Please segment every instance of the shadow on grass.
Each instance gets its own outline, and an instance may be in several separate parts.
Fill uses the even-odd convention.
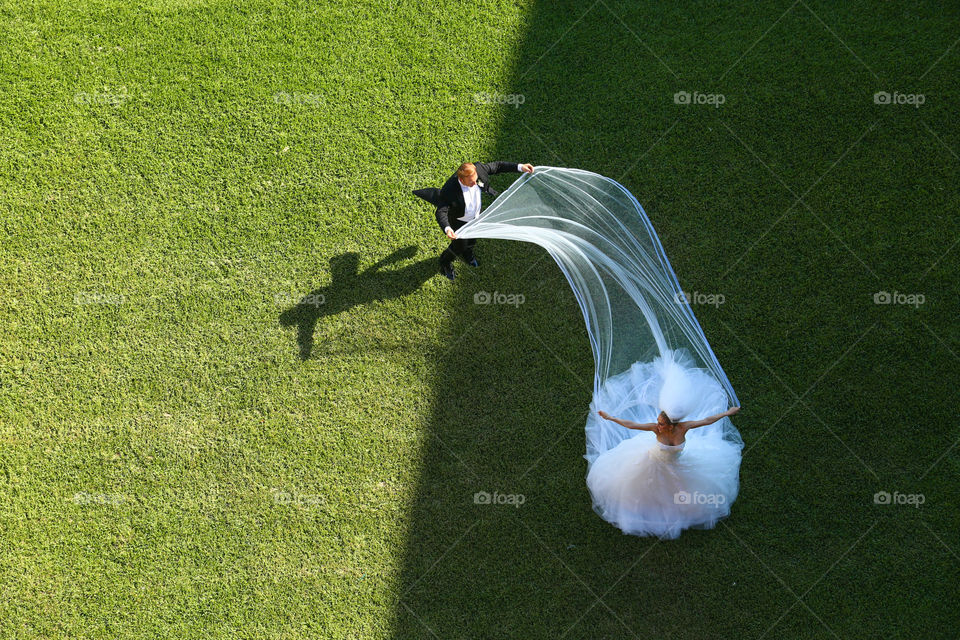
[[[721,5],[684,10],[609,0],[598,4],[536,2],[506,90],[526,97],[520,107],[503,109],[496,147],[478,151],[475,158],[583,168],[612,177],[635,193],[651,218],[681,279],[728,294],[731,304],[696,314],[749,412],[736,423],[746,440],[763,444],[743,459],[741,491],[730,518],[713,531],[686,531],[678,540],[662,541],[623,535],[593,513],[585,484],[583,425],[592,389],[593,363],[582,317],[567,283],[544,250],[522,243],[480,240],[481,267],[453,286],[449,324],[438,329],[445,349],[428,362],[436,396],[409,513],[392,630],[393,638],[529,638],[878,637],[894,626],[919,637],[951,616],[946,581],[931,580],[953,558],[934,536],[912,536],[920,528],[909,520],[874,527],[879,516],[870,498],[878,488],[864,461],[881,469],[893,455],[904,469],[938,464],[934,451],[923,466],[913,461],[914,447],[894,439],[904,432],[878,410],[875,420],[864,420],[864,407],[881,407],[919,383],[907,363],[906,341],[894,335],[860,342],[879,308],[847,304],[878,285],[849,255],[850,247],[809,215],[765,236],[764,230],[792,207],[788,192],[740,142],[745,137],[797,189],[817,184],[828,166],[855,171],[856,184],[883,184],[888,140],[867,140],[846,158],[840,149],[806,148],[810,127],[849,146],[862,134],[862,103],[854,99],[825,103],[790,94],[757,117],[756,92],[813,80],[845,96],[851,70],[841,46],[824,47],[824,25],[806,11],[790,15],[748,55],[737,33],[764,34],[782,11],[759,5]],[[738,97],[725,111],[678,109],[672,95],[688,83],[710,87],[730,64],[737,65],[722,87]],[[790,388],[802,389],[828,375],[810,400],[833,424],[856,426],[837,444],[825,422],[791,409]],[[924,383],[940,386],[956,359],[915,322],[910,337],[942,354]],[[472,304],[477,292],[523,293],[526,303],[517,307]],[[728,281],[714,272],[735,260],[746,240],[750,252]],[[945,312],[931,308],[931,331],[950,336]],[[947,422],[954,393],[940,393],[933,407]],[[951,160],[941,149],[937,160],[918,152],[938,175]],[[882,260],[846,231],[846,239],[874,265]],[[940,515],[930,531],[954,531],[955,515]],[[869,228],[894,240],[901,231],[890,223]],[[903,198],[905,188],[893,184],[882,197]],[[872,366],[887,362],[888,379],[878,380]],[[862,74],[858,81],[866,96],[871,80]],[[852,263],[838,281],[836,264]],[[494,177],[505,189],[514,176]],[[946,497],[945,481],[933,491]]]
[[[427,258],[398,269],[384,270],[389,265],[414,257],[418,250],[416,246],[409,246],[398,250],[359,273],[359,253],[349,252],[333,257],[330,261],[331,285],[314,290],[302,297],[297,304],[281,313],[279,321],[283,327],[297,326],[297,341],[300,359],[307,360],[312,353],[316,326],[320,318],[337,314],[360,304],[400,297],[414,292],[431,276],[438,275],[436,258]]]

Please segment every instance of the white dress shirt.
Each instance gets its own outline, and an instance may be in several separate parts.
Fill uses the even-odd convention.
[[[460,184],[463,194],[465,206],[464,216],[457,218],[464,222],[468,222],[474,218],[480,213],[481,205],[481,194],[479,186],[475,183],[471,188],[461,183]]]
[[[481,208],[481,194],[479,186],[475,183],[471,188],[460,182],[458,177],[458,182],[462,190],[465,206],[464,215],[457,219],[467,223],[479,215]],[[448,225],[445,229],[446,232],[453,229]]]

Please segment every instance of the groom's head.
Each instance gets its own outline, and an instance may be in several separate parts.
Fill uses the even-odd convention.
[[[457,175],[460,182],[466,186],[471,187],[475,185],[477,176],[475,166],[471,163],[462,163],[457,171]]]

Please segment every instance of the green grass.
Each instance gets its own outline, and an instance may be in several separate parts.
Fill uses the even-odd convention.
[[[93,3],[0,2],[0,327],[0,638],[796,638],[955,637],[960,559],[957,494],[958,270],[958,13],[955,7],[900,3],[694,4],[648,7],[629,2],[368,2]],[[592,359],[580,311],[559,270],[539,247],[481,240],[479,271],[460,266],[453,286],[434,270],[444,242],[429,208],[409,190],[442,183],[460,161],[496,159],[585,168],[620,180],[651,216],[684,290],[724,294],[725,304],[694,309],[745,408],[735,421],[746,442],[741,494],[724,524],[667,542],[625,536],[592,513],[584,481],[582,425],[592,389]],[[479,290],[525,294],[519,308],[472,304]],[[924,294],[920,307],[873,304],[880,290]],[[876,91],[924,94],[922,107],[874,104]],[[876,491],[923,494],[923,506],[874,505]],[[473,504],[477,491],[525,495],[522,507]],[[674,104],[676,91],[723,94],[721,107]],[[477,104],[475,93],[522,94],[520,107]],[[324,304],[295,305],[310,293]]]

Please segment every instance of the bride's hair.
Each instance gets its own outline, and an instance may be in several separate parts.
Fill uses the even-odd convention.
[[[666,422],[672,425],[676,425],[680,421],[675,421],[670,419],[670,418],[665,411],[661,411],[658,416],[657,421],[660,423]]]

